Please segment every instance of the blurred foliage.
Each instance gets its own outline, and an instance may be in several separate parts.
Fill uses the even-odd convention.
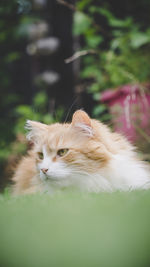
[[[89,1],[82,0],[78,0],[76,7],[78,11],[74,13],[74,27],[73,31],[75,36],[80,36],[81,40],[81,49],[89,51],[93,49],[95,53],[89,54],[81,58],[81,70],[80,77],[81,81],[86,80],[88,85],[86,90],[93,96],[94,100],[99,100],[101,92],[109,88],[115,88],[121,85],[128,84],[128,83],[132,84],[145,82],[149,80],[150,59],[150,55],[149,51],[150,47],[150,22],[147,16],[150,11],[150,5],[149,1],[137,1],[136,7],[133,2],[129,3],[130,11],[126,9],[127,2],[121,3],[123,7],[122,14],[121,11],[121,6],[119,10],[119,0],[112,4],[110,0],[104,1],[87,0]],[[105,121],[109,119],[105,105],[99,105],[93,108],[93,115]],[[139,20],[139,15],[143,14],[143,20]],[[120,13],[118,17],[118,12]]]
[[[7,158],[9,153],[9,145],[13,138],[13,134],[11,129],[13,129],[14,118],[12,110],[14,106],[19,103],[19,95],[15,91],[15,86],[13,83],[13,73],[14,75],[13,69],[16,63],[21,57],[19,46],[19,41],[17,40],[16,31],[20,18],[17,14],[17,5],[16,1],[13,0],[9,1],[2,1],[0,9],[0,58],[1,56],[0,65],[0,95],[1,93],[0,102],[0,113],[3,114],[0,118],[0,129],[1,127],[0,136],[0,159],[2,165],[2,160]]]
[[[34,13],[30,12],[32,8],[32,1],[24,0],[9,0],[5,1],[2,1],[0,7],[0,85],[0,111],[1,115],[0,120],[0,168],[1,170],[0,175],[2,176],[2,171],[5,166],[6,160],[11,165],[12,161],[19,157],[23,153],[25,153],[27,146],[24,135],[25,131],[24,126],[26,119],[37,120],[46,123],[51,123],[57,120],[61,120],[63,112],[63,108],[59,108],[54,114],[56,119],[55,120],[49,111],[49,102],[46,90],[35,90],[35,88],[31,88],[31,83],[30,79],[31,73],[29,58],[26,52],[27,38],[28,27],[32,24],[40,20],[40,16],[35,16]]]
[[[64,111],[62,107],[58,108],[55,113],[55,119],[48,111],[48,98],[46,92],[42,91],[38,93],[37,93],[33,99],[33,101],[32,105],[21,105],[17,106],[15,110],[17,118],[17,122],[14,128],[14,132],[16,136],[18,132],[19,133],[25,133],[24,126],[27,119],[38,121],[43,122],[41,123],[49,124],[53,123],[62,119],[63,113]]]
[[[57,121],[61,121],[62,117],[63,117],[64,109],[61,107],[56,110],[54,116],[51,115],[48,111],[48,100],[46,92],[38,92],[33,99],[33,101],[32,105],[17,105],[17,107],[13,109],[15,119],[15,123],[11,130],[11,132],[15,138],[9,143],[8,143],[6,147],[4,143],[1,151],[0,152],[0,161],[2,162],[10,158],[10,162],[13,166],[14,165],[21,155],[25,153],[28,147],[28,143],[26,141],[25,137],[26,131],[24,127],[27,119],[38,121],[43,122],[41,123],[49,124],[53,123]]]

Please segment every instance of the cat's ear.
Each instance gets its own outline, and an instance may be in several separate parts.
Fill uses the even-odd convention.
[[[48,126],[42,123],[34,121],[28,120],[27,119],[25,126],[25,130],[26,128],[28,132],[26,137],[27,137],[28,140],[34,143],[36,143],[41,136],[42,135],[45,133],[46,130],[47,132]]]
[[[93,135],[93,129],[91,124],[91,120],[87,113],[81,110],[77,110],[73,115],[72,120],[72,126],[77,128],[81,131],[87,136],[92,137]]]

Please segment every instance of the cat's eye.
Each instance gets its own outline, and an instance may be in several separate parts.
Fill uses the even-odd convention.
[[[68,151],[70,149],[64,148],[66,149],[60,149],[57,151],[57,155],[61,157],[65,155]]]
[[[41,161],[44,157],[44,154],[42,152],[38,152],[38,156],[40,160],[41,158]]]

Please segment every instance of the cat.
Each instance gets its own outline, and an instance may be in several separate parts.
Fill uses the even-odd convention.
[[[72,122],[63,124],[59,123],[48,125],[38,122],[28,120],[26,124],[28,131],[27,139],[34,143],[33,148],[29,151],[27,156],[22,159],[12,179],[14,183],[13,190],[13,194],[22,194],[40,192],[47,192],[52,193],[58,190],[66,188],[75,188],[81,191],[92,192],[112,192],[116,190],[124,191],[138,189],[146,189],[150,187],[150,176],[148,168],[145,163],[139,160],[133,146],[124,137],[117,133],[113,133],[107,126],[100,122],[89,117],[87,113],[81,110],[77,110],[73,115]]]

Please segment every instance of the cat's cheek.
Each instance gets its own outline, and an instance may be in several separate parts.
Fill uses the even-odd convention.
[[[43,173],[41,171],[41,163],[37,163],[36,165],[36,169],[39,174]]]

